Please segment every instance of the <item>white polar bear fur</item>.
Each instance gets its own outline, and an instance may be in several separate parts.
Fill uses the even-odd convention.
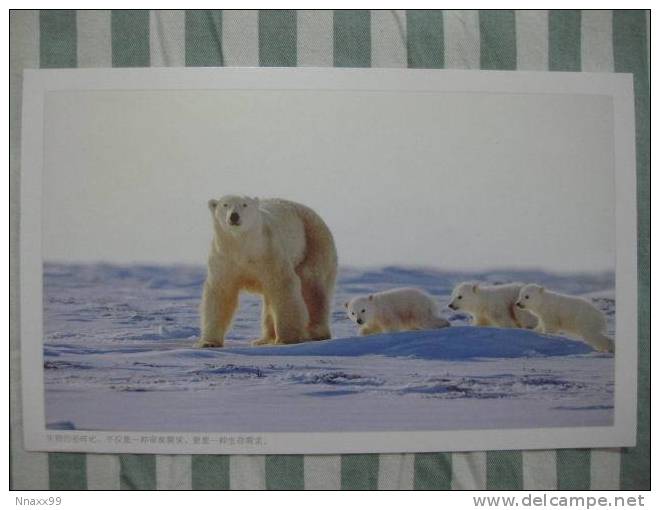
[[[356,297],[344,304],[349,318],[360,326],[359,331],[361,335],[368,335],[387,332],[393,332],[411,330],[440,329],[449,326],[449,322],[443,318],[439,316],[437,304],[432,297],[419,289],[411,288],[399,288],[360,297]]]
[[[562,332],[578,336],[595,349],[604,352],[614,352],[614,341],[604,334],[606,327],[606,321],[604,315],[591,303],[584,298],[557,293],[546,290],[541,286],[534,284],[530,284],[521,289],[517,302],[517,307],[530,311],[539,318],[538,332],[555,333]]]
[[[530,313],[515,307],[519,293],[525,284],[517,283],[489,286],[482,286],[478,284],[465,282],[456,286],[450,298],[449,308],[468,312],[473,318],[473,326],[491,326],[505,328],[520,328],[533,329],[537,323],[537,319]]]
[[[331,303],[337,271],[337,255],[331,232],[321,218],[311,209],[303,205],[280,199],[264,199],[230,195],[210,201],[208,205],[212,215],[214,235],[208,262],[208,270],[201,303],[201,336],[198,347],[222,347],[234,313],[237,307],[239,293],[245,290],[263,295],[261,339],[255,340],[255,344],[278,343],[290,343],[331,338],[330,319]]]

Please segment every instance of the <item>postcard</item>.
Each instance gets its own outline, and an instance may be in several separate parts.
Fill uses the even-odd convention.
[[[155,453],[325,453],[402,452],[630,446],[635,444],[637,351],[636,193],[632,77],[620,74],[353,69],[188,69],[35,70],[25,72],[21,156],[21,357],[25,445],[28,450]]]

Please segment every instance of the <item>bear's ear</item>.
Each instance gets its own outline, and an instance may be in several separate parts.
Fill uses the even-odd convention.
[[[349,304],[348,302],[344,302],[344,306],[347,310],[348,308]]]
[[[370,300],[368,301],[373,301],[373,295],[369,295],[368,299]]]
[[[479,289],[479,284],[473,284],[472,289],[473,293],[477,293]]]
[[[218,203],[218,201],[214,199],[210,199],[208,202],[208,207],[211,212],[214,212],[216,207]]]

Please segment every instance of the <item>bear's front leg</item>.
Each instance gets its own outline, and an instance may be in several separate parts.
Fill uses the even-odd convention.
[[[291,270],[288,274],[274,282],[265,290],[268,301],[272,304],[271,309],[273,316],[275,332],[275,343],[280,344],[296,343],[306,340],[308,336],[307,327],[309,320],[308,311],[302,295],[301,283],[297,275]]]
[[[521,327],[527,329],[534,330],[537,326],[539,322],[535,315],[531,314],[530,312],[526,311],[514,306],[514,314]]]
[[[547,329],[545,324],[543,320],[539,318],[537,324],[533,329],[535,332],[543,334],[550,332]]]
[[[381,332],[380,328],[376,326],[369,326],[365,325],[365,326],[360,327],[359,332],[361,336],[365,336],[377,334]]]
[[[487,318],[484,316],[476,316],[473,321],[473,325],[479,327],[484,327],[489,326],[491,325],[491,321]]]
[[[235,286],[216,279],[210,280],[208,278],[204,285],[201,307],[201,337],[195,346],[202,347],[222,347],[224,344],[224,336],[230,324],[238,304],[238,292]]]
[[[256,346],[274,343],[276,340],[275,326],[270,303],[268,299],[264,296],[262,306],[262,334],[260,338],[251,342],[251,345]]]

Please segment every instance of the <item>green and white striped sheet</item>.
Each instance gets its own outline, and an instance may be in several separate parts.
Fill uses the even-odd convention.
[[[50,11],[12,11],[10,19],[10,81],[11,289],[11,486],[15,489],[484,489],[650,489],[650,347],[650,105],[649,64],[650,14],[646,11],[131,11]],[[21,72],[27,68],[203,66],[276,66],[375,67],[625,72],[634,73],[637,139],[639,308],[638,447],[622,449],[405,454],[248,456],[190,455],[114,455],[25,452],[22,446],[18,316],[19,224]]]

